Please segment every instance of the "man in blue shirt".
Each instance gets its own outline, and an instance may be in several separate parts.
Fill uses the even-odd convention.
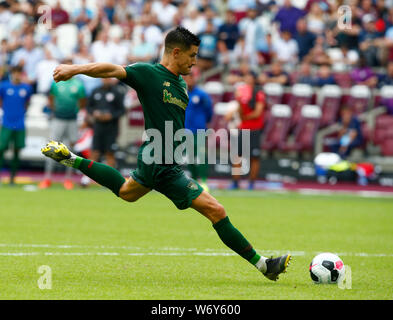
[[[363,142],[363,138],[361,129],[361,125],[359,121],[349,106],[344,106],[341,110],[341,116],[340,123],[341,127],[338,133],[337,139],[331,146],[331,151],[336,153],[340,155],[344,159],[348,157],[353,149],[360,146]]]
[[[186,82],[188,87],[189,103],[186,109],[185,120],[185,128],[192,132],[194,140],[194,158],[188,166],[194,180],[200,179],[202,187],[206,190],[208,190],[207,182],[208,166],[205,148],[205,144],[199,146],[197,142],[197,130],[202,129],[206,130],[206,126],[211,120],[213,113],[212,101],[208,94],[200,88],[196,86],[197,78],[197,74],[194,69],[191,74],[183,77]]]
[[[19,153],[21,149],[25,147],[25,126],[24,121],[26,109],[33,90],[31,86],[22,82],[22,67],[16,66],[11,69],[11,81],[4,81],[0,83],[0,105],[2,105],[3,111],[2,127],[0,134],[0,169],[2,168],[4,157],[4,153],[9,147],[10,143],[13,143],[14,155],[11,165],[10,184],[14,184],[14,180],[19,164]]]

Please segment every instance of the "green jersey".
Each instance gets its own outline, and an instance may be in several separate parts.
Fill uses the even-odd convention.
[[[174,139],[175,133],[180,129],[184,130],[185,114],[185,110],[188,104],[187,86],[181,75],[177,76],[160,64],[136,63],[125,67],[128,76],[122,81],[136,90],[139,100],[142,105],[145,122],[145,130],[152,129],[158,130],[162,138],[162,163],[165,163],[165,148],[169,152],[174,151],[181,142]],[[152,142],[151,138],[142,145],[140,155],[147,145]]]
[[[55,117],[60,119],[71,120],[76,119],[79,109],[79,99],[86,97],[85,89],[82,81],[76,78],[72,78],[67,81],[62,81],[57,83],[53,82],[50,90],[50,94],[54,96],[54,111]]]

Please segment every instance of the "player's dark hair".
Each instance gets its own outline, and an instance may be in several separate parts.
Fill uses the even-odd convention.
[[[17,72],[22,73],[23,71],[23,67],[19,65],[15,65],[17,66],[14,66],[10,68],[10,73],[15,73]]]
[[[188,50],[192,45],[199,46],[201,41],[198,37],[191,32],[185,28],[179,26],[174,29],[170,31],[167,35],[165,39],[165,51],[167,52],[177,47],[182,49],[184,50]]]

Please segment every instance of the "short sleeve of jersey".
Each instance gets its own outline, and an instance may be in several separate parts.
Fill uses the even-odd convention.
[[[130,86],[136,90],[139,90],[143,87],[143,83],[147,80],[152,65],[147,63],[135,63],[125,67],[126,74],[127,74],[126,78],[122,79],[121,81]]]
[[[265,100],[265,96],[263,92],[262,91],[258,91],[256,97],[256,101],[259,102],[264,102]]]

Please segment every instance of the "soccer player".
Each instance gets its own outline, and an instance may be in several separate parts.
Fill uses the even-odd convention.
[[[22,82],[23,69],[19,66],[14,66],[11,70],[11,81],[5,81],[0,84],[0,107],[2,103],[3,113],[3,122],[0,134],[0,171],[2,167],[4,159],[4,153],[9,147],[11,142],[13,145],[13,158],[11,163],[10,178],[10,185],[14,185],[14,181],[19,165],[19,151],[25,147],[25,124],[24,122],[27,106],[33,91],[32,87],[28,84]]]
[[[156,143],[155,139],[147,139],[140,148],[138,155],[137,169],[132,172],[130,178],[126,180],[117,170],[104,164],[76,156],[62,143],[51,141],[42,149],[42,154],[67,166],[72,166],[102,185],[108,188],[119,197],[129,202],[134,202],[149,192],[154,189],[166,196],[181,210],[191,207],[209,219],[223,243],[253,265],[270,280],[277,280],[279,274],[285,271],[292,255],[288,254],[275,258],[267,258],[259,255],[238,229],[233,226],[223,206],[194,180],[186,176],[178,164],[169,164],[170,160],[161,165],[159,161],[149,162],[144,160],[152,152],[151,144]],[[124,82],[136,90],[144,112],[146,133],[151,129],[158,130],[161,134],[163,142],[166,134],[170,135],[179,130],[184,129],[185,109],[188,103],[187,87],[181,76],[189,74],[196,63],[196,58],[200,41],[194,34],[180,26],[169,32],[165,39],[165,47],[163,56],[160,62],[156,64],[138,63],[125,67],[108,63],[93,63],[82,65],[59,65],[54,72],[54,78],[56,82],[65,81],[78,74],[103,78],[114,77]],[[175,146],[181,143],[172,138],[171,142]],[[166,158],[171,156],[164,152]],[[163,144],[162,149],[167,146]]]

